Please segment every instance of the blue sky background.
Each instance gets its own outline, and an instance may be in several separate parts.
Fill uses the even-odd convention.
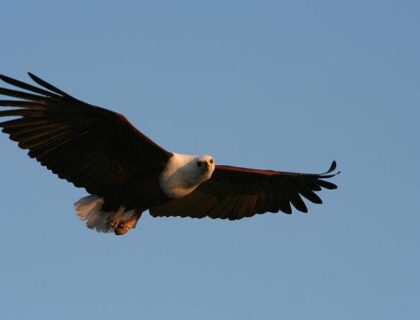
[[[217,163],[294,171],[323,172],[335,158],[343,173],[334,179],[340,189],[321,193],[324,205],[309,205],[310,214],[270,214],[234,222],[172,218],[155,220],[145,213],[135,230],[123,237],[94,233],[76,219],[72,204],[86,192],[58,179],[30,158],[4,135],[0,135],[0,188],[2,229],[0,233],[0,319],[141,319],[420,319],[419,197],[420,43],[419,1],[77,1],[5,1],[0,12],[1,47],[0,72],[26,81],[28,70],[82,99],[124,113],[140,130],[171,151],[214,155]]]

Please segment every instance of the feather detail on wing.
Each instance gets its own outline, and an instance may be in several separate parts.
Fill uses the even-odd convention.
[[[151,215],[156,217],[161,216],[174,216],[200,218],[207,217],[235,220],[267,212],[275,213],[281,211],[289,214],[292,213],[292,206],[299,211],[304,212],[309,211],[302,197],[314,203],[320,204],[323,202],[315,192],[324,189],[335,189],[336,185],[325,180],[333,177],[340,172],[333,173],[336,168],[335,160],[327,172],[320,174],[312,174],[252,169],[229,166],[217,166],[211,179],[200,185],[195,191],[180,199],[173,200],[162,205],[150,209]]]
[[[171,154],[156,144],[130,124],[124,116],[106,109],[85,103],[71,96],[34,75],[29,73],[30,76],[41,88],[4,76],[0,75],[0,79],[9,84],[25,91],[0,88],[0,95],[15,98],[11,100],[0,100],[0,107],[11,107],[0,112],[0,117],[12,117],[12,119],[0,123],[3,132],[9,134],[10,139],[16,141],[22,149],[27,149],[30,157],[35,158],[41,163],[60,177],[69,181],[78,187],[84,187],[89,193],[105,197],[118,197],[118,192],[123,192],[121,187],[137,176],[154,172],[159,173],[165,166]]]

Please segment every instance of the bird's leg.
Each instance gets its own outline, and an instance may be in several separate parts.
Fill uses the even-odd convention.
[[[143,210],[139,209],[135,209],[137,210],[133,214],[126,218],[123,215],[117,219],[114,219],[113,224],[114,233],[117,235],[123,235],[129,231],[130,229],[135,228],[136,225],[142,214]]]
[[[125,209],[125,207],[121,206],[118,210],[118,211],[113,214],[109,215],[108,218],[107,224],[109,229],[115,229],[120,222],[121,218],[122,219]]]

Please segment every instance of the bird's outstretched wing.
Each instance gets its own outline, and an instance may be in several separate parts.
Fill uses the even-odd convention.
[[[333,173],[336,168],[335,160],[328,171],[322,174],[311,174],[252,169],[228,166],[217,166],[211,178],[188,195],[180,199],[173,200],[160,206],[149,209],[153,216],[174,216],[200,218],[207,217],[235,220],[267,212],[274,212],[282,211],[288,214],[292,213],[291,203],[298,211],[307,212],[307,208],[301,197],[319,205],[323,201],[316,195],[315,191],[319,191],[323,188],[330,189],[335,189],[337,185],[324,180],[332,177],[340,172]]]
[[[9,84],[25,91],[0,88],[0,95],[15,98],[11,100],[0,100],[0,107],[10,107],[6,110],[0,111],[0,117],[12,117],[12,119],[0,123],[3,132],[9,134],[11,140],[17,141],[20,148],[29,150],[28,155],[37,160],[60,177],[71,182],[78,187],[84,187],[89,193],[106,197],[117,197],[123,185],[129,183],[132,178],[139,175],[162,170],[171,154],[156,144],[130,124],[126,118],[120,114],[80,101],[34,75],[28,74],[41,88],[4,76],[0,75],[0,79]]]

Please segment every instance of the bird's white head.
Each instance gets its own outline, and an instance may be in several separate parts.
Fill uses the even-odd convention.
[[[213,173],[215,169],[215,165],[214,158],[208,155],[204,155],[195,158],[195,164],[197,167],[199,171],[202,176],[202,180],[204,181],[209,179]]]
[[[214,158],[208,155],[198,156],[174,153],[172,157],[169,160],[165,169],[160,176],[160,186],[166,195],[172,198],[177,198],[182,197],[193,191],[197,186],[211,178],[212,175],[215,169],[215,165]]]

